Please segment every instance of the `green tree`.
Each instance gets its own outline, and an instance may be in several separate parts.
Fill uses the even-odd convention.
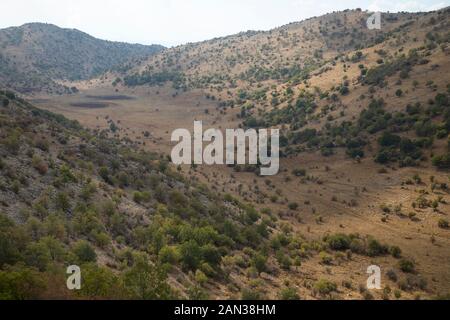
[[[88,242],[84,240],[79,240],[74,246],[72,250],[72,251],[78,259],[79,262],[84,263],[95,262],[97,258],[95,251],[92,247]]]
[[[266,264],[267,262],[267,257],[259,253],[258,253],[254,255],[251,262],[258,272],[258,273],[265,272],[267,268]]]
[[[18,261],[21,257],[21,250],[23,250],[25,245],[26,237],[24,233],[16,226],[14,222],[7,217],[0,213],[0,268],[7,264],[11,265]]]
[[[28,245],[25,251],[25,260],[28,265],[36,268],[41,271],[45,271],[47,267],[51,260],[51,255],[49,250],[44,243],[39,242],[37,243],[32,243]]]
[[[171,264],[175,264],[178,261],[179,257],[176,248],[168,246],[164,246],[160,251],[158,256],[159,258],[159,262],[163,264],[167,263],[173,265]]]
[[[104,267],[100,267],[92,263],[82,265],[82,284],[80,294],[85,297],[94,298],[117,298],[117,293],[123,293],[123,288],[120,287],[120,282],[117,276],[113,274],[110,270]]]
[[[181,261],[183,265],[186,269],[193,270],[197,269],[201,261],[202,257],[202,253],[201,248],[197,243],[196,241],[192,240],[182,244],[180,248],[181,260]]]
[[[34,269],[21,266],[17,266],[13,267],[10,267],[0,272],[0,300],[20,300],[35,299],[39,298],[42,293],[46,288],[45,280],[43,279],[42,275]]]
[[[133,297],[144,300],[166,300],[172,298],[172,291],[167,281],[167,273],[159,266],[150,264],[147,257],[143,256],[135,256],[135,262],[132,268],[127,271],[124,276],[124,282],[127,289],[129,290]]]

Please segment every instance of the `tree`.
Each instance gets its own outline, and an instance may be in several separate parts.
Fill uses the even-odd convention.
[[[215,266],[219,265],[222,257],[219,251],[215,246],[211,244],[206,245],[201,248],[203,260],[206,261],[210,266]]]
[[[266,264],[267,262],[267,257],[261,254],[258,253],[254,255],[251,262],[252,264],[258,272],[258,273],[265,272],[267,268]]]
[[[45,271],[47,266],[51,259],[50,251],[48,249],[43,243],[40,242],[36,243],[32,243],[28,245],[25,251],[25,260],[29,266],[35,267],[41,271]]]
[[[157,265],[150,264],[147,257],[139,255],[135,257],[135,262],[132,268],[127,271],[124,276],[124,282],[127,289],[129,290],[133,297],[144,300],[165,300],[169,299],[173,296],[172,291],[167,282],[167,275],[163,268]]]
[[[167,263],[173,265],[171,264],[175,264],[178,261],[179,257],[176,248],[168,246],[164,246],[159,252],[158,256],[159,258],[159,262],[163,264]]]
[[[332,235],[327,237],[325,240],[330,248],[330,249],[338,251],[346,250],[350,248],[350,245],[351,241],[350,237],[344,234],[335,234],[337,235]]]
[[[197,243],[196,241],[192,240],[182,244],[180,248],[181,259],[183,266],[187,269],[193,270],[197,269],[201,261],[202,257],[202,252],[200,247]]]
[[[0,214],[0,267],[3,267],[6,263],[11,265],[17,262],[21,257],[21,251],[25,245],[25,235],[20,229],[16,227],[15,223],[7,217]]]
[[[401,137],[392,134],[385,131],[379,139],[379,143],[380,145],[385,147],[392,146],[397,146],[399,145],[401,141]]]
[[[0,272],[0,300],[17,300],[36,299],[40,297],[40,295],[46,288],[45,282],[41,274],[34,269],[21,266],[15,266]]]
[[[120,283],[118,277],[113,274],[110,270],[104,267],[100,267],[92,263],[83,265],[82,270],[82,285],[80,293],[85,297],[94,298],[117,298],[117,292],[123,292],[123,290],[116,290],[124,288],[117,288],[120,287]]]
[[[97,258],[95,251],[92,247],[87,241],[81,240],[75,244],[73,249],[72,250],[72,251],[76,256],[78,258],[79,262],[84,263],[95,262]]]

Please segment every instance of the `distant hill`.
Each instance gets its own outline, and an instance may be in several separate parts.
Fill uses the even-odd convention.
[[[148,46],[107,41],[97,39],[83,32],[73,29],[63,29],[51,24],[33,23],[17,27],[13,27],[0,30],[0,86],[11,88],[24,93],[44,90],[54,94],[68,89],[56,84],[54,80],[80,80],[92,78],[124,64],[144,58],[161,51],[165,48],[156,44]]]
[[[238,117],[243,120],[243,127],[281,127],[283,156],[296,155],[306,151],[318,151],[325,156],[331,156],[343,147],[349,157],[357,159],[370,156],[378,163],[398,162],[401,167],[417,166],[427,158],[426,153],[433,144],[433,139],[442,140],[450,135],[450,114],[448,110],[450,87],[448,77],[450,8],[446,8],[433,12],[411,13],[382,13],[382,29],[370,31],[365,24],[371,13],[357,9],[331,13],[263,32],[249,32],[168,49],[150,57],[146,62],[131,69],[123,77],[126,86],[171,84],[175,90],[201,90],[205,97],[217,102],[217,107],[225,113],[228,109],[239,109]],[[435,147],[440,146],[439,152],[432,152],[429,157],[438,168],[450,168],[447,144],[437,143]],[[368,152],[370,143],[381,146],[377,152]],[[393,133],[408,133],[409,137],[389,136]],[[411,145],[407,151],[399,145]]]
[[[400,46],[406,43],[417,43],[418,39],[414,39],[414,32],[422,33],[424,27],[430,32],[442,31],[448,24],[449,9],[444,9],[434,13],[382,13],[382,28],[378,30],[369,30],[365,24],[371,13],[357,9],[330,13],[322,16],[288,24],[268,31],[248,31],[226,37],[174,47],[152,56],[144,63],[136,66],[124,75],[124,81],[128,86],[160,84],[171,81],[176,89],[212,89],[220,91],[225,88],[233,91],[247,86],[276,85],[290,83],[296,86],[311,77],[313,72],[318,73],[334,61],[363,49],[371,48],[397,40],[390,46]],[[405,31],[412,38],[402,39]],[[433,30],[434,25],[439,29]],[[435,19],[431,24],[430,19]]]

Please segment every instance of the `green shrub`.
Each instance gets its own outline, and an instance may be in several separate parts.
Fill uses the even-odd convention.
[[[367,254],[372,257],[383,255],[387,253],[388,251],[388,247],[379,243],[377,240],[373,239],[369,239],[368,241],[367,248]]]
[[[103,166],[103,167],[100,168],[98,172],[100,177],[106,182],[106,183],[111,184],[112,182],[111,178],[109,176],[109,172],[108,168]]]
[[[276,254],[277,261],[282,269],[286,270],[290,270],[290,268],[292,264],[290,257],[284,254],[280,251]]]
[[[438,156],[434,156],[432,159],[432,164],[440,169],[446,169],[450,168],[450,153],[446,153],[448,154]]]
[[[196,270],[195,275],[195,280],[198,284],[202,285],[206,283],[208,281],[208,277],[200,270]]]
[[[32,161],[32,165],[41,175],[45,175],[48,171],[48,166],[39,156],[35,155],[33,155]]]
[[[145,300],[165,300],[173,298],[173,293],[167,281],[167,274],[161,266],[150,264],[147,258],[143,256],[137,256],[133,265],[130,269],[125,272],[124,279],[125,286],[131,293],[133,298]]]
[[[66,212],[70,209],[71,205],[70,204],[70,200],[68,194],[65,192],[58,192],[56,196],[55,203],[56,207],[61,210],[65,212]]]
[[[121,284],[117,276],[109,269],[105,267],[101,267],[94,264],[91,263],[83,265],[82,270],[82,285],[79,293],[83,296],[93,299],[105,298],[104,299],[120,297],[125,291]]]
[[[388,278],[389,279],[394,282],[397,282],[398,278],[397,274],[393,269],[389,269],[391,270],[388,270],[386,274]]]
[[[344,234],[334,234],[336,235],[331,235],[326,237],[325,240],[328,245],[332,250],[341,251],[345,250],[350,249],[351,240],[350,237]]]
[[[258,253],[254,255],[251,261],[252,266],[256,268],[255,269],[260,273],[264,272],[268,269],[267,268],[266,264],[268,259],[267,256]]]
[[[0,143],[4,145],[9,152],[15,155],[17,155],[20,149],[21,144],[20,143],[20,134],[21,134],[19,130],[15,130],[11,132],[10,132],[7,137],[1,140],[0,139]]]
[[[398,246],[394,246],[390,247],[389,251],[391,255],[395,258],[400,258],[401,256],[402,251],[401,250]]]
[[[5,270],[0,270],[0,300],[28,300],[41,298],[41,294],[45,291],[46,287],[45,279],[43,278],[41,273],[37,272],[35,269],[21,266],[14,267],[10,267]]]
[[[280,300],[288,301],[289,300],[300,300],[300,297],[296,289],[291,287],[289,287],[281,290],[279,294]]]
[[[415,264],[412,260],[408,259],[401,259],[399,262],[399,266],[400,270],[406,273],[413,273],[415,270]]]
[[[196,270],[199,266],[202,258],[202,254],[200,246],[195,241],[191,240],[191,241],[184,243],[180,246],[180,258],[184,268],[188,269],[189,270]]]
[[[330,265],[332,263],[333,259],[330,255],[323,251],[321,252],[320,252],[319,256],[321,260],[322,263],[326,265]]]
[[[96,262],[97,256],[95,251],[92,247],[87,241],[81,240],[80,240],[73,246],[72,251],[78,259],[79,262],[82,263]]]
[[[222,257],[220,252],[218,248],[217,248],[212,244],[207,244],[201,248],[202,258],[205,262],[212,266],[218,266],[220,263]]]
[[[95,183],[92,182],[87,184],[82,188],[80,196],[83,200],[87,201],[91,199],[94,194],[96,193],[97,189],[97,187]]]
[[[449,223],[448,220],[441,218],[438,222],[438,224],[439,228],[446,229],[450,228],[449,227]]]
[[[329,281],[325,279],[321,279],[314,284],[314,290],[320,294],[321,295],[327,295],[333,292],[337,291],[337,285],[333,282]]]
[[[151,194],[148,192],[141,192],[137,191],[133,193],[133,199],[135,202],[140,204],[148,202],[151,200]]]
[[[159,252],[158,256],[159,258],[160,263],[163,264],[167,263],[172,265],[173,264],[177,263],[179,256],[177,251],[176,248],[168,246],[164,246]]]
[[[48,249],[44,244],[40,243],[32,243],[27,246],[25,252],[25,260],[28,265],[36,268],[41,271],[45,271],[51,259],[50,251]]]
[[[288,208],[291,210],[297,210],[299,206],[298,203],[294,202],[292,202],[288,204]]]
[[[292,172],[292,174],[298,177],[302,177],[306,176],[306,170],[304,169],[294,169]]]
[[[263,298],[262,294],[258,290],[244,289],[243,290],[241,296],[241,300],[246,300],[253,301],[262,300]]]
[[[96,245],[102,248],[104,248],[108,246],[111,242],[111,239],[109,235],[104,232],[93,232],[92,235],[93,240],[94,240]]]
[[[379,144],[382,146],[386,147],[393,146],[397,146],[399,145],[401,141],[401,137],[392,134],[387,132],[384,132],[380,138],[379,140]]]
[[[65,164],[61,166],[59,172],[59,177],[63,183],[72,183],[70,182],[76,183],[77,181],[77,179],[68,165]]]

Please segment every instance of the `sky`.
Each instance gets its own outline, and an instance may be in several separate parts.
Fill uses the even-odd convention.
[[[430,11],[450,6],[450,0],[341,0],[179,0],[14,0],[1,0],[3,8],[0,21],[0,28],[19,26],[25,23],[34,22],[52,23],[64,28],[75,28],[101,39],[146,44],[161,44],[167,46],[172,46],[215,38],[249,30],[267,30],[293,22],[339,10],[359,8],[375,11],[388,11],[392,12],[405,11]]]

